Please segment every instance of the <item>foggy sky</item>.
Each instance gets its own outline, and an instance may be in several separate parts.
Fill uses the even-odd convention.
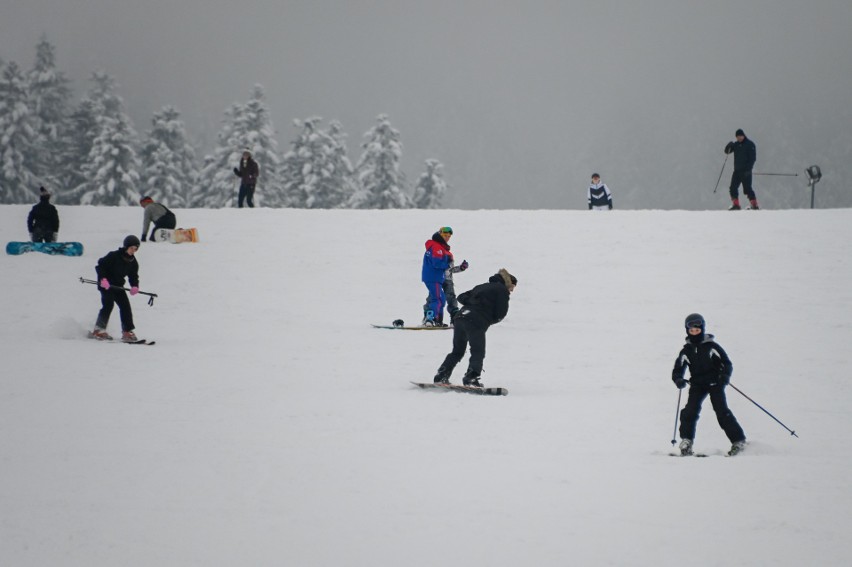
[[[355,162],[361,152],[362,135],[382,112],[401,133],[404,149],[403,168],[411,183],[424,171],[424,159],[439,159],[452,188],[447,206],[463,208],[583,208],[589,175],[597,170],[613,190],[616,207],[725,207],[730,163],[716,196],[711,193],[724,159],[722,148],[739,127],[758,144],[758,171],[799,172],[818,159],[827,179],[819,185],[834,205],[852,206],[849,148],[838,148],[852,130],[852,1],[836,0],[701,1],[697,0],[488,2],[482,1],[376,1],[68,0],[4,1],[0,10],[0,58],[30,69],[41,33],[57,48],[57,66],[72,79],[76,99],[89,88],[88,77],[99,68],[114,76],[140,135],[149,129],[152,114],[170,103],[182,112],[190,134],[211,150],[224,110],[234,101],[246,102],[255,83],[264,85],[280,148],[285,151],[298,132],[291,120],[313,116],[340,120],[348,136],[349,157]],[[763,204],[799,199],[805,181],[800,178],[757,179],[756,188]]]

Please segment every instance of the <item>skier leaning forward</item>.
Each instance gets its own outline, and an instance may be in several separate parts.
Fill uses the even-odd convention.
[[[498,273],[490,277],[488,283],[481,284],[457,297],[463,306],[454,319],[453,351],[446,356],[434,378],[434,383],[448,383],[453,370],[463,357],[469,342],[471,351],[468,369],[463,378],[463,385],[468,386],[483,387],[479,380],[482,370],[486,347],[486,332],[490,326],[503,320],[508,312],[510,295],[517,285],[517,278],[502,268]]]
[[[727,405],[725,390],[733,371],[732,363],[724,349],[716,342],[714,335],[705,333],[706,324],[704,318],[697,312],[686,317],[685,324],[688,339],[676,359],[672,373],[672,380],[679,389],[683,389],[689,383],[690,387],[686,404],[680,413],[680,425],[679,432],[682,440],[679,446],[682,455],[691,455],[696,428],[702,404],[708,395],[719,424],[732,444],[729,455],[735,455],[744,449],[746,441],[744,431]],[[688,383],[684,378],[684,373],[688,366],[691,378]]]
[[[102,307],[98,314],[94,331],[90,333],[89,337],[101,340],[113,340],[106,331],[111,313],[115,305],[119,307],[122,331],[122,342],[134,342],[138,340],[134,332],[134,324],[130,302],[125,291],[122,287],[127,277],[131,286],[130,295],[136,295],[139,290],[138,264],[135,257],[140,245],[140,241],[135,235],[129,235],[124,239],[122,247],[111,252],[99,259],[95,269],[98,277],[98,290],[100,291]]]

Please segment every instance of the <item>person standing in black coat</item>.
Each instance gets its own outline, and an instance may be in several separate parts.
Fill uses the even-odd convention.
[[[693,455],[693,444],[698,419],[704,399],[709,395],[717,420],[732,444],[729,455],[735,455],[744,449],[746,441],[744,431],[727,405],[725,389],[729,382],[733,371],[732,364],[726,352],[715,340],[714,335],[705,333],[706,322],[700,314],[694,313],[686,317],[687,340],[676,359],[672,373],[672,380],[680,390],[690,385],[687,402],[680,414],[680,425],[679,432],[682,440],[679,446],[682,455]],[[690,372],[690,381],[683,379],[687,366]]]
[[[759,208],[755,193],[752,187],[752,172],[756,159],[756,144],[746,137],[742,129],[738,129],[735,134],[737,140],[728,143],[724,150],[726,154],[734,153],[734,170],[731,178],[730,193],[732,204],[729,210],[741,210],[738,195],[738,189],[741,184],[753,210],[758,210]]]
[[[490,277],[487,283],[481,284],[457,297],[463,306],[453,319],[454,330],[453,341],[453,348],[439,368],[434,379],[434,383],[448,383],[453,370],[463,357],[469,343],[471,352],[468,369],[463,378],[463,385],[468,386],[483,387],[479,379],[482,372],[486,346],[486,332],[490,326],[503,320],[508,312],[510,295],[517,285],[517,278],[504,269],[500,269],[498,273]]]
[[[32,242],[54,242],[58,239],[59,223],[59,218],[57,208],[49,202],[51,195],[44,187],[40,187],[40,198],[39,203],[33,206],[28,216],[27,223],[28,231]]]
[[[238,207],[242,209],[244,200],[250,208],[254,208],[253,198],[259,172],[259,165],[252,159],[250,151],[247,149],[243,152],[239,167],[234,168],[235,175],[241,178],[241,183],[238,198]]]
[[[106,330],[111,313],[116,303],[119,307],[122,330],[122,342],[134,342],[138,340],[134,332],[135,327],[130,302],[123,287],[126,278],[131,285],[130,294],[135,296],[139,290],[138,264],[135,255],[140,245],[140,239],[133,235],[128,235],[123,242],[123,246],[99,259],[96,268],[98,283],[98,289],[101,295],[102,307],[98,314],[95,327],[89,336],[101,340],[113,340]]]

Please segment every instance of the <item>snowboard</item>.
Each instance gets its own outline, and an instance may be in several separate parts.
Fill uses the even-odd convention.
[[[411,381],[411,383],[422,389],[431,389],[445,391],[453,391],[473,394],[478,395],[503,396],[508,395],[508,389],[499,387],[479,387],[440,383],[420,383]]]
[[[19,255],[29,252],[36,251],[52,255],[79,256],[83,255],[83,247],[82,243],[76,242],[9,242],[6,246],[6,253],[10,255]]]
[[[153,242],[170,242],[174,243],[193,242],[199,242],[197,228],[181,229],[183,228],[173,229],[168,229],[163,228],[154,230]]]
[[[454,328],[452,326],[446,327],[413,326],[401,326],[385,325],[371,324],[372,328],[383,329],[398,330],[419,331],[423,330],[427,331],[450,330]]]

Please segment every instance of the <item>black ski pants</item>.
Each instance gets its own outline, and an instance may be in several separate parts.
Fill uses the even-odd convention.
[[[731,178],[730,193],[731,199],[738,199],[738,189],[741,183],[745,194],[749,200],[756,200],[756,195],[752,187],[752,171],[734,171]]]
[[[111,288],[107,290],[99,289],[101,296],[102,307],[98,314],[95,327],[106,330],[112,310],[116,303],[119,307],[122,331],[133,331],[135,327],[130,302],[127,293],[122,289]]]
[[[251,184],[242,183],[239,188],[238,203],[238,208],[242,208],[244,201],[247,203],[248,207],[253,208],[254,206],[253,202],[253,198],[255,190],[255,185]]]
[[[486,336],[487,326],[480,322],[477,317],[465,316],[459,316],[454,321],[453,350],[446,357],[442,366],[446,370],[448,376],[463,357],[468,344],[470,345],[470,358],[467,373],[468,375],[477,377],[481,375],[486,347]]]
[[[703,402],[709,394],[713,409],[716,414],[717,420],[731,443],[745,440],[745,434],[732,412],[728,407],[725,394],[724,385],[718,384],[709,387],[694,385],[690,386],[686,404],[680,413],[681,424],[679,430],[682,439],[695,439],[696,426]]]
[[[154,237],[156,230],[161,229],[175,229],[177,224],[175,214],[169,211],[163,215],[155,221],[148,240],[154,241]]]

